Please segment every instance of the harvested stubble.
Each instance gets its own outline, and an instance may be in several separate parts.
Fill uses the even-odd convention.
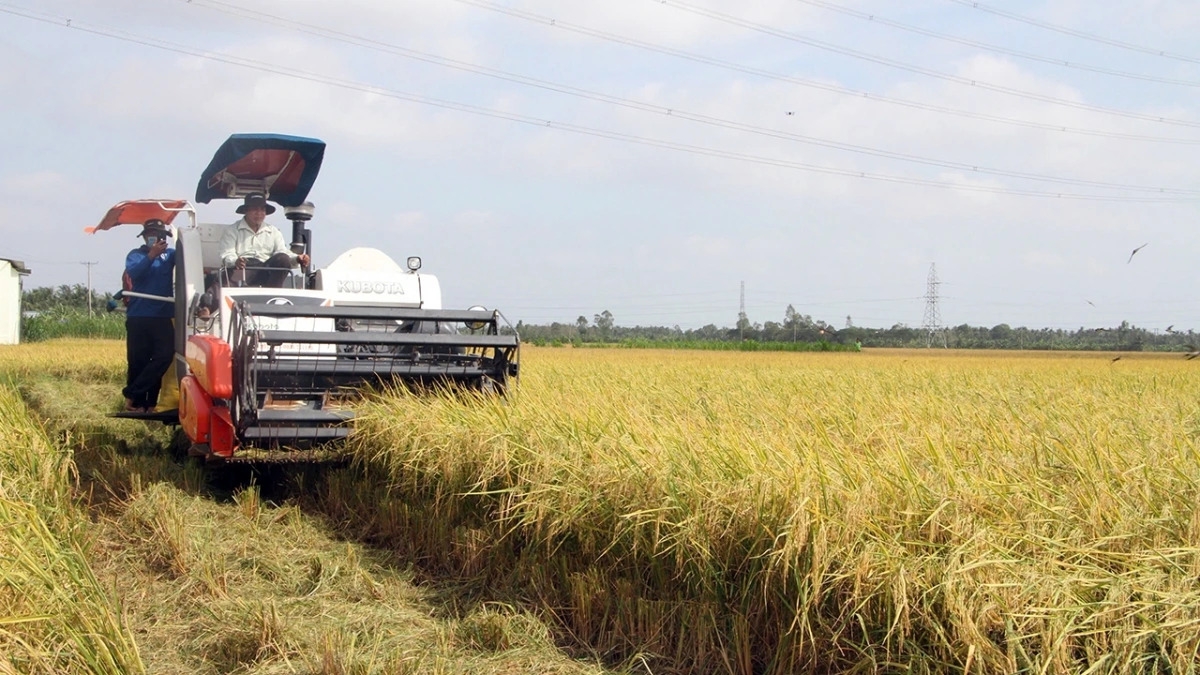
[[[0,349],[0,379],[18,387],[44,425],[34,423],[15,391],[0,384],[0,673],[320,673],[325,674],[600,673],[599,667],[565,658],[549,641],[549,631],[531,615],[502,606],[466,604],[416,588],[392,558],[338,536],[296,506],[265,503],[254,488],[238,491],[229,503],[204,491],[198,470],[177,465],[161,445],[171,434],[158,427],[104,416],[120,406],[123,342],[56,341]],[[86,501],[88,513],[71,499]]]
[[[1200,665],[1200,524],[1197,408],[1200,380],[1183,360],[1125,359],[1117,370],[1103,354],[1092,358],[900,354],[739,354],[529,349],[519,392],[506,400],[385,396],[362,409],[355,442],[391,486],[368,494],[361,483],[334,484],[326,498],[330,513],[356,522],[368,535],[423,558],[429,566],[476,577],[481,585],[541,608],[571,640],[614,658],[649,660],[658,672],[780,673],[855,669],[930,672],[1188,672]]]

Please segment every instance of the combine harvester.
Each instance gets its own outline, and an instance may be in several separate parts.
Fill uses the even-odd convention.
[[[179,424],[190,441],[190,454],[227,462],[306,460],[328,454],[328,443],[342,440],[351,432],[352,402],[362,386],[400,384],[416,388],[461,387],[502,394],[518,375],[519,336],[501,333],[502,314],[477,307],[466,310],[442,310],[440,286],[435,276],[419,273],[421,258],[408,257],[406,270],[377,248],[354,248],[343,253],[325,267],[290,273],[283,288],[245,287],[229,281],[220,261],[219,239],[227,225],[197,224],[194,205],[181,200],[140,200],[116,205],[91,232],[127,223],[140,225],[153,216],[171,224],[181,212],[187,214],[189,223],[177,227],[175,297],[177,409],[117,415]],[[313,255],[312,204],[305,201],[320,169],[325,146],[321,140],[280,135],[234,134],[220,147],[200,178],[195,200],[202,203],[260,193],[281,206],[292,225],[291,251]]]

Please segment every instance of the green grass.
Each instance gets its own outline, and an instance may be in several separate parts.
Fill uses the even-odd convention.
[[[125,313],[98,311],[90,315],[87,311],[71,309],[57,309],[43,312],[35,316],[22,319],[22,340],[26,342],[36,342],[64,338],[123,339],[125,335]]]
[[[656,340],[635,339],[618,342],[617,346],[636,349],[675,349],[756,352],[856,352],[862,350],[854,343],[845,344],[826,341],[808,342],[762,342],[753,340],[731,341],[673,340]],[[581,346],[606,346],[602,343],[581,343]]]
[[[752,340],[657,340],[636,338],[607,342],[594,342],[577,339],[569,341],[536,339],[531,344],[540,347],[562,347],[568,345],[578,348],[599,349],[627,348],[632,349],[654,349],[758,352],[853,352],[861,351],[861,347],[855,343],[846,344],[826,341],[810,342],[763,342]]]

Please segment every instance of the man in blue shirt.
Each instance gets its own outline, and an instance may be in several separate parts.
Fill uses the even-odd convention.
[[[128,295],[129,299],[126,315],[128,379],[124,391],[126,412],[152,412],[156,406],[162,378],[172,362],[174,355],[174,333],[172,320],[175,312],[173,302]],[[157,218],[145,222],[140,236],[146,243],[128,253],[125,263],[125,273],[133,292],[173,299],[175,249],[169,248],[167,240],[171,235],[165,223]]]

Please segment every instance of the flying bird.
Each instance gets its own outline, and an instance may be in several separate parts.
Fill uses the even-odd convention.
[[[1185,346],[1188,351],[1185,355],[1185,360],[1191,360],[1197,358],[1200,354],[1200,350],[1198,350],[1192,345],[1187,345]]]
[[[1095,305],[1092,301],[1085,299],[1085,302],[1090,305],[1094,307],[1095,307]]]
[[[1121,360],[1122,357],[1119,355],[1111,359],[1111,362],[1115,362]]]
[[[1173,329],[1173,324],[1170,325],[1165,328],[1165,332],[1171,334],[1176,333]]]
[[[1133,256],[1143,248],[1148,245],[1148,242],[1133,249],[1127,261],[1127,264],[1132,261]]]

